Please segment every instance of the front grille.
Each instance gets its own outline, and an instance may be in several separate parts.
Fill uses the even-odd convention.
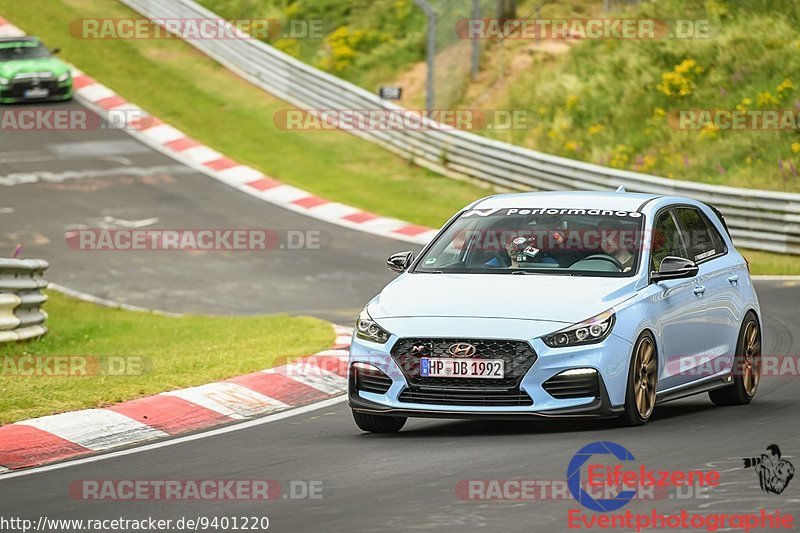
[[[399,401],[406,403],[418,403],[440,405],[465,406],[485,406],[489,407],[512,406],[529,406],[533,404],[532,399],[526,393],[519,391],[491,391],[444,389],[431,389],[425,388],[416,390],[406,389],[399,395]]]
[[[404,338],[398,340],[392,348],[391,356],[401,369],[412,389],[419,386],[459,389],[472,389],[503,391],[518,389],[521,380],[535,362],[537,356],[530,344],[524,341],[513,340],[443,338]],[[420,357],[456,358],[448,352],[449,347],[458,343],[469,343],[476,347],[475,359],[503,359],[505,376],[503,379],[482,378],[432,378],[420,376]]]
[[[41,88],[49,90],[49,96],[62,96],[67,94],[69,90],[69,87],[59,87],[57,81],[39,81],[37,85],[31,81],[25,80],[27,81],[14,81],[10,87],[2,93],[4,97],[22,98],[27,90],[35,88]]]
[[[546,392],[556,399],[567,399],[591,397],[599,397],[599,386],[598,375],[595,371],[591,373],[571,375],[562,373],[555,376],[544,382],[543,387]]]
[[[384,394],[388,391],[392,384],[391,378],[377,368],[366,368],[360,367],[353,365],[353,377],[356,390],[379,394]]]

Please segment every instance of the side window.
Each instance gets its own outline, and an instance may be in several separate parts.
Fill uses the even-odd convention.
[[[681,237],[670,210],[661,213],[655,222],[653,236],[651,252],[651,270],[658,271],[664,258],[668,256],[686,257],[686,252],[682,242]]]
[[[674,210],[681,228],[681,232],[688,251],[688,258],[698,263],[713,257],[724,254],[726,250],[723,239],[702,213],[694,208],[682,207]]]

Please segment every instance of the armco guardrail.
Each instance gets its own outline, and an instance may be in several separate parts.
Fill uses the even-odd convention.
[[[614,169],[545,154],[462,131],[428,130],[377,130],[353,132],[434,171],[451,176],[464,176],[513,190],[612,190],[623,184],[628,191],[692,197],[716,205],[725,215],[732,234],[740,246],[773,252],[800,254],[800,194],[794,194],[691,183]],[[193,46],[274,95],[301,108],[314,109],[383,110],[402,109],[358,87],[307,65],[255,39],[200,39],[187,41]],[[158,23],[160,19],[220,19],[217,15],[190,0],[120,0],[125,4]]]
[[[47,300],[47,296],[40,291],[47,286],[47,281],[43,277],[43,273],[49,266],[48,261],[37,259],[8,259],[0,258],[0,343],[4,342],[30,339],[44,335],[47,331],[45,323],[48,314],[40,307]]]

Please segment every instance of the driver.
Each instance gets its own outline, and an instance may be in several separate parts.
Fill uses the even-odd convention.
[[[486,262],[483,266],[517,269],[521,268],[521,263],[544,263],[557,264],[556,260],[546,254],[542,254],[540,249],[537,245],[537,238],[525,231],[521,231],[505,230],[500,232],[500,237],[502,248],[506,253],[510,264],[506,267],[500,256],[497,255]]]
[[[622,237],[626,231],[616,220],[607,219],[600,222],[597,229],[601,239],[601,246],[602,252],[616,259],[623,267],[622,272],[627,272],[631,271],[633,267],[634,257],[628,247],[628,242]]]

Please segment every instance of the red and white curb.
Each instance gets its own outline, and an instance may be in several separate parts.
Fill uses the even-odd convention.
[[[150,115],[140,108],[128,102],[88,76],[77,70],[73,70],[76,93],[86,104],[107,117],[111,113],[124,124],[116,124],[149,146],[215,179],[260,199],[293,211],[334,224],[382,236],[424,245],[436,234],[435,230],[395,219],[376,215],[356,208],[322,198],[296,187],[285,184],[251,167],[240,164],[191,138],[179,130]]]
[[[15,37],[24,36],[26,33],[19,28],[13,25],[6,20],[0,16],[0,37]]]
[[[112,111],[114,126],[122,129],[149,146],[210,177],[260,199],[323,221],[381,236],[418,244],[426,244],[436,234],[436,230],[395,219],[378,215],[319,197],[301,189],[283,183],[251,167],[245,166],[202,144],[131,103],[73,66],[72,69],[76,96],[89,107],[108,119]],[[0,36],[24,36],[25,32],[0,17]]]
[[[345,393],[347,385],[347,364],[352,328],[334,326],[337,338],[332,348],[307,357],[298,358],[287,364],[214,383],[166,392],[97,409],[88,409],[25,420],[0,427],[0,475],[12,471],[182,434],[236,421],[244,420],[324,400]]]
[[[73,68],[73,77],[77,96],[86,104],[107,118],[113,113],[114,124],[146,144],[178,161],[228,185],[260,199],[299,213],[334,224],[382,236],[424,245],[436,234],[435,230],[395,219],[376,215],[356,208],[322,198],[296,187],[285,184],[251,167],[243,165],[204,145],[124,99],[79,70]]]

